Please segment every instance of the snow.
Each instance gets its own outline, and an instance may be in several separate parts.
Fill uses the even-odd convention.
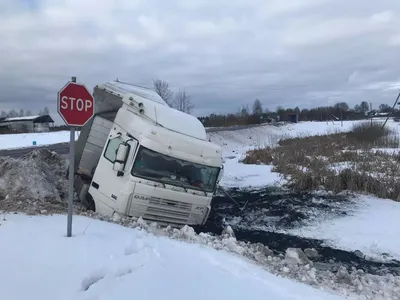
[[[222,250],[218,251],[210,247],[156,236],[138,228],[133,229],[80,216],[74,216],[73,230],[74,234],[71,238],[65,237],[66,216],[48,216],[2,215],[0,223],[0,242],[2,249],[0,259],[0,287],[2,299],[61,299],[120,299],[192,299],[253,299],[293,300],[298,299],[346,299],[301,283],[273,275],[246,259]]]
[[[400,260],[400,227],[398,226],[400,213],[400,203],[385,199],[377,199],[376,197],[359,195],[354,199],[357,204],[357,208],[350,215],[329,220],[323,219],[304,227],[290,230],[287,233],[309,238],[323,239],[326,245],[344,250],[348,250],[352,251],[359,250],[368,257],[376,260],[383,261],[390,259],[395,259]]]
[[[33,142],[36,142],[36,146],[42,146],[55,144],[69,142],[70,136],[70,131],[57,131],[59,132],[35,133],[8,134],[0,134],[0,150],[7,149],[14,149],[28,147],[34,147]],[[80,132],[76,132],[76,140],[78,137]]]
[[[156,103],[154,105],[154,109],[149,106],[145,104],[145,108],[147,106],[146,115],[150,117],[163,127],[175,132],[179,132],[185,135],[190,136],[203,141],[206,141],[206,131],[203,125],[199,119],[193,116],[167,106],[160,105]]]
[[[400,215],[400,204],[389,200],[378,199],[373,197],[359,196],[358,200],[358,207],[348,216],[332,219],[324,219],[301,228],[294,229],[289,233],[297,235],[325,240],[327,244],[346,250],[360,250],[368,256],[377,259],[388,259],[395,258],[400,259],[400,243],[398,238],[400,231],[397,220]],[[267,185],[281,185],[284,181],[279,173],[272,172],[272,166],[266,165],[247,165],[240,163],[247,151],[258,147],[273,146],[283,137],[294,137],[323,134],[349,130],[358,121],[344,121],[342,127],[340,122],[304,122],[277,126],[273,125],[267,125],[237,130],[227,130],[216,132],[208,132],[208,139],[222,146],[225,171],[220,185],[227,187],[252,188],[263,187]],[[22,134],[16,135],[0,135],[0,149],[31,146],[34,139],[38,145],[45,145],[69,141],[69,132],[53,132],[49,133]],[[399,124],[390,120],[387,124],[390,128],[398,130]],[[347,162],[332,166],[336,170],[340,170],[347,166]],[[372,149],[393,153],[399,149]],[[381,253],[388,253],[384,258]]]
[[[339,131],[349,131],[353,125],[360,121],[343,121],[343,128],[340,122],[302,122],[295,124],[286,124],[277,126],[273,125],[263,125],[246,129],[234,130],[225,130],[218,132],[211,132],[207,134],[213,141],[220,144],[224,141],[224,155],[229,156],[230,152],[235,151],[239,156],[243,154],[248,150],[258,147],[273,146],[281,139],[285,137],[298,137],[333,133]],[[10,149],[26,147],[31,147],[33,141],[37,141],[37,145],[49,145],[59,143],[69,142],[69,131],[58,131],[60,132],[36,133],[8,134],[0,134],[0,149]],[[398,129],[399,124],[389,120],[388,126]]]
[[[379,152],[391,155],[396,155],[400,153],[400,148],[374,148],[370,150],[370,151],[374,153]]]
[[[36,116],[30,116],[14,117],[8,117],[1,121],[3,121],[4,122],[26,120],[33,120],[41,116],[37,115],[34,115]]]
[[[252,188],[256,188],[268,185],[281,186],[285,181],[281,175],[272,171],[272,166],[268,165],[248,165],[239,162],[244,158],[247,151],[253,149],[262,148],[267,146],[274,147],[282,138],[301,137],[316,135],[329,134],[342,131],[342,132],[349,131],[355,123],[360,121],[344,121],[342,127],[340,122],[302,122],[295,124],[265,125],[237,130],[226,130],[208,133],[208,138],[213,142],[218,144],[223,147],[224,169],[224,176],[221,182],[221,186],[227,187]]]
[[[130,93],[135,94],[143,98],[145,98],[152,101],[165,106],[167,105],[166,103],[154,90],[147,88],[127,83],[116,81],[111,81],[106,83],[99,85],[99,88],[105,89],[109,91],[114,94],[119,94],[123,97],[126,94]]]
[[[264,187],[267,185],[280,186],[284,182],[279,173],[272,172],[272,166],[268,165],[251,165],[243,164],[239,163],[239,159],[238,157],[227,160],[224,164],[224,175],[220,183],[221,186],[230,188],[235,187],[257,188]]]
[[[346,162],[340,162],[329,165],[329,168],[337,174],[338,174],[346,169],[353,169],[356,164],[354,162],[348,161],[344,161]]]
[[[308,226],[287,231],[285,233],[324,240],[326,244],[335,248],[352,251],[359,250],[372,259],[383,261],[394,258],[400,260],[400,239],[400,227],[396,225],[400,216],[400,203],[370,196],[359,196],[356,200],[358,207],[347,217],[335,218],[330,220],[325,218]],[[276,186],[282,185],[285,181],[278,173],[272,172],[272,166],[266,165],[248,165],[240,163],[247,150],[268,146],[274,146],[281,138],[290,137],[302,137],[350,130],[357,121],[345,121],[342,128],[340,122],[331,123],[321,122],[304,122],[277,127],[269,125],[235,131],[224,131],[213,133],[209,133],[211,140],[223,146],[224,163],[225,171],[221,184],[226,187],[255,188],[271,185]],[[343,162],[332,165],[332,169],[338,172],[350,166],[352,162]],[[372,152],[380,151],[391,154],[399,152],[399,148],[388,149],[374,148]],[[399,124],[390,120],[386,126],[398,133]]]
[[[248,130],[226,131],[224,133],[229,134],[237,133],[241,136],[237,139],[237,143],[232,146],[244,145],[242,144],[248,140],[243,137],[254,132],[256,135],[257,146],[263,146],[267,140],[271,143],[278,141],[278,137],[288,134],[295,137],[297,133],[304,134],[308,134],[323,133],[327,130],[332,130],[341,126],[335,123],[337,125],[326,126],[326,123],[314,124],[316,122],[305,122],[300,124],[281,126],[283,127],[278,127],[267,125],[265,126],[255,127]],[[59,132],[37,133],[5,134],[0,134],[0,149],[13,149],[33,146],[33,141],[36,141],[38,146],[49,145],[59,143],[69,142],[69,131],[57,131]],[[346,123],[346,128],[352,126]],[[242,147],[242,150],[244,150],[249,147]],[[221,136],[224,136],[223,132],[221,132]],[[77,132],[77,138],[79,133]],[[211,133],[212,136],[215,133]]]

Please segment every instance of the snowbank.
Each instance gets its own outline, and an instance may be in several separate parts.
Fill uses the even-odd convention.
[[[316,289],[309,286],[273,275],[243,258],[207,247],[154,236],[139,229],[131,229],[108,223],[83,217],[74,216],[73,238],[65,238],[66,219],[64,216],[40,217],[29,217],[21,215],[8,215],[0,221],[0,242],[2,249],[0,259],[0,288],[3,299],[61,299],[155,299],[202,299],[272,299],[276,300],[299,299],[345,299]]]
[[[66,163],[57,153],[51,152],[46,149],[35,150],[20,158],[16,159],[8,157],[0,157],[0,209],[7,211],[22,211],[33,214],[44,210],[59,211],[63,209],[65,202],[63,201],[67,193],[68,187],[68,183],[65,177]]]

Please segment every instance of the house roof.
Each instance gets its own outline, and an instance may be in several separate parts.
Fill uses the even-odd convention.
[[[29,121],[33,121],[33,123],[54,123],[54,121],[51,117],[50,115],[42,115],[40,116],[30,116],[16,117],[12,117],[0,118],[0,123],[9,123],[16,122]]]

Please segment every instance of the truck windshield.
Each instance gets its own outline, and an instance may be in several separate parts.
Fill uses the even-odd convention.
[[[186,161],[175,158],[141,147],[138,153],[133,167],[131,173],[134,176],[156,181],[181,187],[209,192],[213,192],[214,190],[219,171],[219,167],[211,167]]]

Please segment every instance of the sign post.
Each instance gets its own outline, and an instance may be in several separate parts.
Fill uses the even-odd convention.
[[[70,82],[69,82],[58,92],[57,103],[57,111],[64,121],[70,128],[69,171],[68,207],[67,228],[67,236],[72,237],[72,224],[73,204],[74,186],[75,152],[75,128],[84,126],[94,115],[94,99],[88,90],[84,85],[76,83],[76,77],[72,77]]]

